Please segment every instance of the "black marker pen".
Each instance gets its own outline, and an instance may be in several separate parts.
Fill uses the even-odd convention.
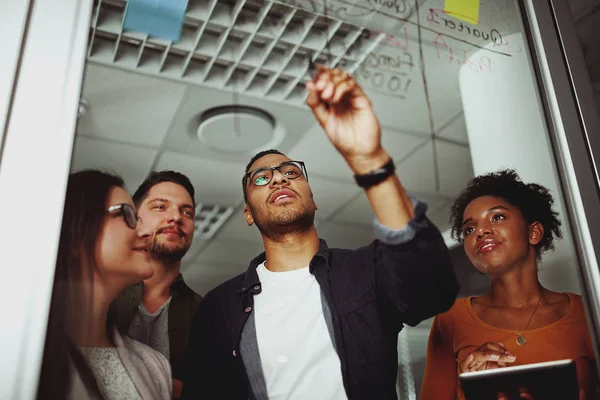
[[[314,82],[316,81],[317,73],[317,67],[310,56],[308,56],[308,71],[310,74],[312,81]]]

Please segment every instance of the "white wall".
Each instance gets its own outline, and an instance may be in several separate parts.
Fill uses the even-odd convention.
[[[10,102],[13,92],[14,81],[21,50],[21,46],[25,28],[28,11],[30,3],[28,0],[11,0],[10,6],[3,3],[0,7],[2,11],[0,17],[0,35],[3,39],[0,42],[0,54],[2,58],[2,62],[0,62],[0,132],[4,131],[5,124],[7,119]],[[3,138],[0,135],[0,144]]]
[[[539,98],[539,90],[534,76],[523,36],[518,33],[506,37],[512,48],[519,44],[524,51],[512,53],[512,57],[498,58],[491,75],[468,73],[468,66],[464,67],[459,76],[459,81],[475,176],[505,168],[514,168],[525,182],[534,182],[549,188],[555,199],[555,210],[559,212],[562,221],[564,238],[556,243],[556,251],[544,256],[540,279],[545,286],[555,291],[569,291],[580,293],[577,271],[575,248],[565,220],[566,216],[564,204],[560,191],[546,124]],[[479,58],[483,50],[473,53],[472,58]]]
[[[0,167],[0,210],[3,226],[11,228],[0,231],[0,266],[4,275],[0,287],[0,303],[7,305],[0,331],[0,400],[27,400],[35,398],[44,343],[67,180],[72,150],[78,102],[83,74],[87,37],[93,2],[89,0],[63,0],[59,2],[49,1],[35,1],[32,7],[26,33],[27,39],[22,48],[0,45],[0,52],[11,47],[8,62],[15,67],[14,53],[18,51],[23,54],[11,106]],[[5,33],[4,22],[16,36],[5,37],[1,40],[17,40],[26,27],[10,18],[23,18],[23,9],[30,6],[21,0],[10,4],[5,0],[0,6],[0,32]],[[6,102],[6,83],[11,81],[11,69],[0,68],[0,103]],[[27,223],[23,222],[29,210],[36,215]]]

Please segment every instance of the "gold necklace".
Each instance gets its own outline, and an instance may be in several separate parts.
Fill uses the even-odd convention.
[[[515,329],[508,319],[503,316],[505,315],[501,315],[506,321],[518,335],[516,342],[519,346],[524,346],[527,342],[527,341],[523,334],[527,329],[541,301],[542,297],[543,296],[540,296],[532,314],[524,330],[523,331],[519,331]]]

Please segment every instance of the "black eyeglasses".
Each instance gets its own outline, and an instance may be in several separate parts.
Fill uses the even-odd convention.
[[[304,175],[308,182],[308,178],[304,162],[300,161],[288,161],[274,167],[260,168],[250,171],[244,175],[242,180],[245,188],[248,178],[252,184],[256,186],[264,186],[270,183],[274,175],[274,171],[278,170],[286,179],[294,180]]]
[[[108,212],[113,213],[111,212],[119,211],[123,218],[125,222],[131,229],[135,229],[137,225],[138,219],[139,219],[136,212],[132,206],[128,204],[116,204],[108,208]]]

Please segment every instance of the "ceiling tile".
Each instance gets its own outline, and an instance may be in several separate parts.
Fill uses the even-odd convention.
[[[467,129],[464,115],[461,111],[461,114],[457,116],[448,124],[436,133],[436,136],[447,139],[453,140],[461,143],[468,144],[468,140]]]
[[[332,145],[323,130],[318,124],[314,124],[287,155],[293,159],[304,161],[310,178],[312,170],[321,176],[332,177],[349,181],[352,179],[352,173],[342,157]]]
[[[338,210],[341,205],[345,204],[360,192],[361,190],[355,183],[342,183],[311,175],[309,171],[309,180],[315,201],[318,207],[316,214],[316,219],[323,220],[329,218],[331,214]]]
[[[423,54],[428,86],[428,94],[431,106],[434,129],[437,129],[461,111],[462,108],[458,83],[458,72],[461,66],[457,61],[459,56],[465,58],[462,54],[462,46],[456,46],[461,43],[448,38],[438,38],[436,32],[422,31],[423,41],[429,45],[423,45]],[[457,58],[451,61],[450,52],[444,47],[444,43],[453,48]],[[436,47],[433,43],[437,40],[443,42]]]
[[[206,204],[229,206],[238,206],[243,200],[241,178],[244,171],[244,167],[238,164],[227,163],[170,152],[163,152],[158,161],[155,170],[171,169],[182,173],[189,177],[195,187],[196,195],[196,201]]]
[[[363,194],[358,196],[349,204],[333,217],[333,221],[340,222],[346,222],[354,224],[360,224],[366,226],[371,226],[374,218],[374,214],[366,196]],[[431,210],[435,210],[447,202],[448,199],[431,195],[414,193],[410,193],[419,200],[427,203],[428,207],[428,215]]]
[[[438,229],[442,232],[450,228],[449,220],[450,214],[450,209],[453,203],[452,201],[438,207],[427,212],[427,216],[432,223],[438,227]]]
[[[158,150],[129,144],[119,143],[77,135],[75,139],[73,158],[71,167],[72,171],[76,171],[91,168],[113,171],[122,176],[125,181],[128,192],[133,193],[145,178],[150,169]]]
[[[298,107],[255,98],[225,90],[220,90],[203,87],[190,86],[186,97],[166,138],[166,145],[168,150],[190,155],[246,165],[253,155],[268,148],[276,148],[286,154],[316,121],[307,107]],[[274,125],[273,132],[267,132],[270,122],[258,125],[240,122],[245,114],[230,112],[213,117],[216,122],[207,141],[199,140],[198,128],[206,111],[216,107],[228,107],[234,105],[254,108],[254,116],[264,111],[272,117]],[[258,119],[252,118],[243,121],[255,121]]]
[[[328,177],[355,183],[352,172],[343,158],[330,142],[323,130],[319,125],[314,125],[290,152],[289,156],[295,159],[305,161],[310,177],[311,171],[318,171],[319,176]],[[413,152],[419,146],[425,142],[427,138],[402,133],[388,127],[382,127],[382,144],[395,161],[399,161]]]
[[[340,209],[340,211],[333,216],[332,221],[339,222],[348,222],[348,223],[364,225],[366,227],[372,226],[374,214],[366,195],[363,193],[359,195],[351,202],[344,207]]]
[[[448,202],[449,199],[446,197],[427,195],[429,194],[411,193],[414,197],[421,201],[424,201],[428,206],[428,212],[430,212],[438,209]]]
[[[436,148],[440,181],[440,193],[446,195],[454,197],[465,188],[469,180],[474,176],[469,148],[465,146],[457,145],[441,141],[436,141]]]
[[[248,226],[244,217],[243,211],[243,207],[239,207],[234,212],[229,219],[217,233],[214,238],[219,241],[231,240],[236,241],[246,241],[262,245],[262,237],[256,225]]]
[[[431,140],[415,151],[406,159],[397,165],[397,174],[406,190],[410,192],[429,194],[435,194],[436,192],[433,149]]]
[[[351,226],[344,224],[329,222],[323,222],[325,223],[320,223],[318,229],[319,237],[325,240],[329,247],[355,249],[368,244],[375,239],[374,230],[373,228],[364,228],[356,226]]]
[[[192,242],[192,245],[184,257],[182,261],[182,269],[186,268],[188,265],[193,264],[195,260],[199,254],[210,242],[209,240],[205,240],[194,238]]]
[[[398,162],[410,155],[420,146],[424,144],[428,139],[428,137],[419,137],[403,133],[388,127],[383,127],[382,134],[382,145],[396,162]]]
[[[263,243],[252,243],[244,241],[226,240],[214,240],[202,251],[196,259],[196,263],[210,265],[210,262],[222,263],[237,266],[242,270],[246,269],[252,259],[264,251]]]
[[[86,70],[82,96],[88,100],[90,105],[88,112],[79,120],[78,131],[87,135],[108,139],[116,139],[127,142],[153,146],[160,145],[170,126],[185,90],[185,86],[168,80],[155,78],[132,72],[128,72],[114,68],[95,65],[88,62]]]
[[[406,39],[403,32],[397,37],[408,50],[401,46],[395,46],[385,40],[370,52],[355,74],[359,83],[371,100],[374,108],[382,124],[387,126],[400,127],[407,131],[426,135],[430,134],[429,118],[422,76],[419,66],[419,47],[417,41],[410,38]],[[411,26],[406,29],[415,31],[406,33],[409,35],[414,32],[416,38],[416,29]]]

